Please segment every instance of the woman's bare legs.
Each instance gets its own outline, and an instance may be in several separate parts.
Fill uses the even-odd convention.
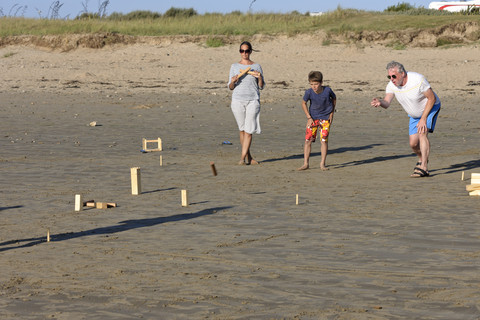
[[[244,131],[240,131],[239,135],[240,137],[240,143],[242,147],[242,151],[241,158],[239,164],[258,164],[258,162],[252,158],[250,151],[250,147],[252,142],[252,134],[247,133]]]

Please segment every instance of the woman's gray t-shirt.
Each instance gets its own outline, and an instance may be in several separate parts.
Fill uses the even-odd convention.
[[[257,78],[247,73],[239,79],[233,91],[232,98],[233,99],[244,101],[259,100],[260,98],[260,90],[263,89],[258,86]],[[244,65],[239,63],[235,63],[231,65],[229,76],[229,80],[228,85],[230,85],[232,77],[241,73],[240,70],[244,70],[250,66],[250,71],[259,71],[263,80],[263,71],[260,65],[256,63],[249,65]]]

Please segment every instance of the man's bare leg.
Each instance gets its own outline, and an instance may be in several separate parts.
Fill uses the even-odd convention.
[[[430,150],[430,143],[428,137],[428,133],[421,133],[423,134],[419,134],[419,140],[421,156],[421,163],[419,167],[427,172],[428,172],[428,161]]]
[[[421,163],[422,161],[422,154],[420,148],[420,144],[419,137],[418,133],[409,136],[409,143],[412,150],[417,156],[418,157],[418,161],[416,162]]]
[[[418,157],[418,159],[416,167],[421,169],[428,174],[428,161],[430,149],[430,145],[428,137],[428,133],[421,133],[423,134],[415,133],[417,134],[410,135],[409,138],[410,145],[413,151]],[[417,176],[420,174],[415,173],[411,176]]]

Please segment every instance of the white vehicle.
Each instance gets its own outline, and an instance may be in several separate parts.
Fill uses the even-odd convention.
[[[470,8],[476,7],[480,7],[480,1],[476,0],[472,0],[474,1],[449,1],[431,2],[429,5],[429,9],[433,9],[442,10],[453,12],[458,12],[466,10]]]

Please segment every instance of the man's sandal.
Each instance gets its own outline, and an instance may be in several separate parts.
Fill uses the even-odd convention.
[[[417,178],[424,177],[428,177],[429,175],[430,174],[426,171],[418,167],[415,167],[414,170],[413,174],[409,177]]]

